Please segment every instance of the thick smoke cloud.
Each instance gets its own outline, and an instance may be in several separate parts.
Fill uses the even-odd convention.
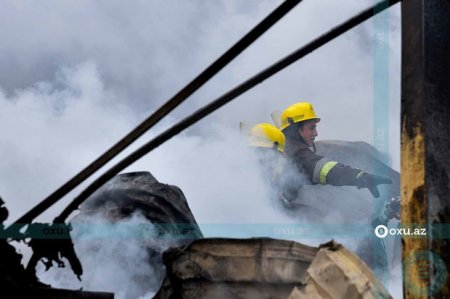
[[[35,1],[21,2],[5,0],[2,4],[0,34],[0,115],[2,130],[0,137],[0,154],[3,158],[0,169],[0,194],[5,200],[10,211],[9,221],[14,221],[110,147],[214,60],[281,2],[277,1],[103,1]],[[374,99],[374,69],[379,67],[374,58],[374,20],[369,20],[256,87],[159,148],[130,167],[125,171],[150,170],[159,181],[179,186],[184,192],[198,223],[292,223],[299,219],[286,216],[267,196],[267,183],[260,177],[255,159],[243,145],[237,123],[271,122],[270,113],[275,110],[282,110],[294,102],[306,100],[313,103],[322,120],[319,124],[319,139],[359,140],[374,144],[374,125],[379,125],[373,111]],[[153,136],[242,81],[363,9],[373,4],[373,0],[357,1],[305,0],[246,51],[150,132],[124,153],[122,157]],[[400,58],[400,13],[398,5],[389,10],[387,79],[389,90],[388,108],[389,151],[394,169],[399,170]],[[81,190],[85,183],[40,217],[40,221],[50,221]],[[223,230],[223,235],[236,233]],[[210,233],[220,235],[220,229]]]
[[[112,140],[117,139],[129,129],[132,116],[130,109],[121,103],[111,106],[105,103],[116,96],[105,89],[94,63],[84,63],[72,69],[62,69],[56,75],[54,81],[40,82],[23,90],[17,90],[10,97],[0,94],[0,113],[4,130],[2,130],[0,151],[5,160],[2,169],[2,195],[8,203],[12,217],[17,217],[28,210],[65,181],[89,161],[94,160],[102,148],[110,146]]]

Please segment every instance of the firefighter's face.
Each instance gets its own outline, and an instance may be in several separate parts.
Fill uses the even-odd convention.
[[[309,146],[313,146],[314,142],[316,136],[318,136],[316,125],[319,122],[316,120],[312,120],[308,121],[305,121],[305,123],[299,130],[299,134],[307,144]]]

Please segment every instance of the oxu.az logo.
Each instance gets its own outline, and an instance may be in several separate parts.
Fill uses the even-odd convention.
[[[390,228],[390,229],[384,225],[378,225],[375,229],[375,235],[379,238],[383,238],[387,236],[388,234],[394,236],[427,236],[427,229],[425,228]]]

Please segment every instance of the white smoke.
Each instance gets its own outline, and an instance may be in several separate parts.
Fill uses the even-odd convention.
[[[23,90],[17,90],[10,97],[0,94],[0,116],[3,127],[10,129],[2,131],[0,153],[3,157],[1,189],[11,215],[9,220],[13,220],[27,211],[78,171],[90,161],[94,160],[101,151],[110,147],[111,141],[120,137],[131,127],[132,114],[126,106],[120,103],[113,106],[108,105],[108,101],[115,98],[114,94],[105,89],[94,63],[88,62],[71,69],[63,68],[56,75],[54,81],[39,82]]]
[[[136,213],[131,217],[115,223],[105,218],[101,214],[78,218],[72,223],[73,229],[71,235],[75,245],[75,249],[83,266],[82,282],[78,281],[66,261],[66,268],[50,268],[47,272],[41,264],[37,268],[38,275],[42,282],[67,289],[81,289],[87,291],[104,291],[113,292],[118,299],[137,298],[146,294],[154,294],[159,288],[164,274],[161,254],[156,254],[151,250],[160,253],[175,243],[170,238],[161,238],[156,240],[150,237],[155,237],[155,228],[140,214]]]
[[[10,212],[9,221],[14,221],[87,165],[122,137],[212,61],[273,9],[281,1],[191,1],[174,1],[125,3],[118,1],[98,1],[89,3],[48,1],[44,4],[35,2],[4,1],[0,15],[7,26],[0,26],[0,118],[3,129],[0,138],[0,154],[3,158],[0,170],[0,191]],[[179,186],[184,192],[194,215],[207,236],[237,236],[241,237],[266,235],[272,224],[292,224],[301,220],[301,215],[287,213],[269,197],[267,182],[260,176],[255,158],[244,146],[238,131],[238,121],[269,122],[272,110],[282,110],[294,102],[305,100],[311,101],[322,120],[319,124],[319,139],[362,140],[373,144],[373,40],[373,23],[368,21],[258,86],[129,167],[126,171],[148,170],[161,182]],[[305,0],[202,89],[119,157],[117,161],[162,130],[243,80],[364,8],[373,4],[373,0],[359,1],[309,1]],[[390,10],[389,75],[389,149],[394,169],[399,169],[400,46],[399,5]],[[107,274],[121,268],[129,269],[135,266],[136,260],[129,260],[130,265],[112,264],[94,280],[87,264],[85,281],[92,279],[96,282],[84,288],[99,291],[117,290],[119,298],[125,295],[119,290],[126,287]],[[52,221],[65,205],[85,187],[85,183],[41,216],[39,221]],[[115,256],[119,252],[106,248],[99,250],[106,259],[124,261],[126,256]],[[339,193],[360,194],[354,189],[325,187]],[[317,244],[328,239],[326,232],[321,237],[299,241]],[[120,252],[131,252],[135,257],[145,258],[145,252],[131,248]],[[54,287],[82,287],[55,279]],[[337,213],[325,222],[334,223],[343,218]],[[54,275],[72,279],[70,273]],[[354,211],[362,214],[359,201]],[[125,244],[118,241],[114,245],[122,249]],[[339,208],[338,202],[332,202],[334,210]],[[76,249],[82,251],[82,244],[76,244]],[[93,257],[82,254],[87,261]]]

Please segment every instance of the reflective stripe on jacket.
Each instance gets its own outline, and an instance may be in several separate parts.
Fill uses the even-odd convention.
[[[285,153],[288,157],[289,163],[292,163],[296,167],[298,171],[302,173],[308,177],[311,183],[316,184],[328,184],[338,186],[343,186],[345,185],[354,186],[356,177],[361,170],[350,167],[329,159],[325,157],[315,154],[313,150],[304,143],[298,140],[286,139]]]

